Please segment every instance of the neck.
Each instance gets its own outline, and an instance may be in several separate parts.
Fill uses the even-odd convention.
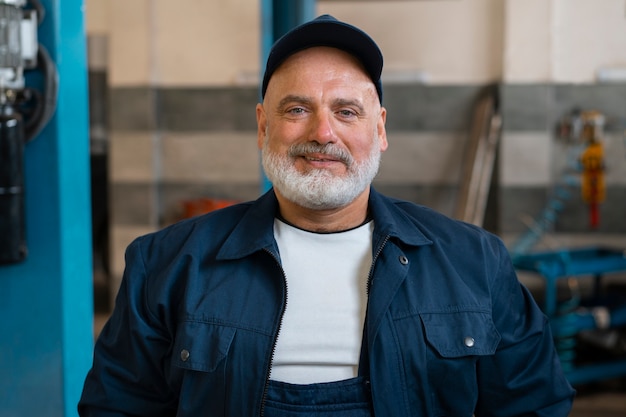
[[[364,192],[348,205],[333,209],[318,210],[310,209],[301,206],[284,198],[279,192],[275,190],[276,195],[279,203],[281,217],[287,222],[297,227],[308,231],[325,233],[342,231],[352,229],[362,224],[367,220],[368,212],[369,187]]]

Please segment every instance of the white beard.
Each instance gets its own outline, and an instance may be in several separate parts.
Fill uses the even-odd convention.
[[[262,163],[264,171],[274,187],[287,199],[305,208],[318,210],[344,207],[356,199],[371,183],[378,172],[381,155],[380,148],[372,143],[372,149],[367,159],[360,163],[354,161],[350,154],[333,144],[320,145],[315,142],[291,146],[287,155],[280,155],[269,151],[266,136],[262,149]],[[302,173],[297,170],[294,163],[295,156],[308,152],[317,152],[332,155],[339,158],[346,164],[347,170],[346,175],[338,176],[325,169],[315,169]]]

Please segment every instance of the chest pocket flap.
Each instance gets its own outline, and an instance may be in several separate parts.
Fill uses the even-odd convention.
[[[226,357],[235,334],[235,328],[203,322],[193,321],[185,321],[179,324],[172,354],[172,363],[176,366],[187,369],[206,372],[211,372],[216,370],[219,365]]]
[[[456,311],[454,312],[420,313],[420,318],[424,327],[428,342],[442,357],[449,358],[478,355],[489,355],[494,353],[500,340],[500,336],[489,313],[478,311]]]

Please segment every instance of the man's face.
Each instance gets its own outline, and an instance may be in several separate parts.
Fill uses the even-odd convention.
[[[277,192],[292,202],[310,209],[333,209],[345,206],[367,190],[378,169],[381,152],[387,149],[385,126],[386,111],[380,105],[375,86],[354,57],[340,50],[326,47],[314,47],[297,53],[288,58],[276,71],[270,80],[266,93],[264,103],[257,106],[258,144],[262,152],[262,161],[265,172]]]

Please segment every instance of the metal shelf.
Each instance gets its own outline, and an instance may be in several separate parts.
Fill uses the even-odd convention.
[[[559,301],[557,295],[559,281],[593,276],[595,280],[595,293],[599,292],[601,279],[607,274],[617,272],[626,272],[626,250],[602,247],[589,247],[577,249],[564,249],[513,256],[513,263],[516,269],[538,273],[545,281],[545,297],[542,308],[549,320],[555,340],[555,344],[564,370],[569,381],[574,385],[622,376],[626,376],[626,355],[620,355],[594,363],[577,363],[577,337],[581,332],[599,330],[609,330],[626,326],[626,300],[610,305],[585,305],[576,297],[566,301]]]

